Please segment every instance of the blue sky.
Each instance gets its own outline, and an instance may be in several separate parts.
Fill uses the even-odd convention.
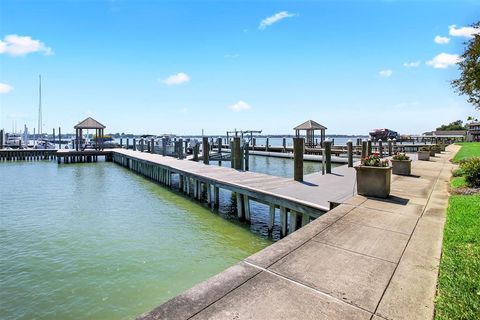
[[[15,122],[19,129],[25,123],[32,131],[37,125],[38,91],[38,74],[43,77],[43,131],[51,132],[53,127],[61,126],[63,131],[74,131],[72,125],[90,115],[106,125],[109,132],[200,134],[203,128],[206,134],[217,135],[233,129],[263,129],[264,133],[291,134],[293,126],[312,118],[328,127],[327,134],[365,134],[373,128],[386,127],[405,133],[419,133],[430,130],[443,123],[472,116],[480,117],[479,113],[452,90],[448,82],[459,75],[455,62],[471,32],[467,27],[478,19],[480,1],[176,1],[0,1],[0,126],[10,130]]]

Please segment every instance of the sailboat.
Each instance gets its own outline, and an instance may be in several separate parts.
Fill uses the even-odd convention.
[[[55,145],[49,141],[45,138],[42,139],[42,123],[43,125],[42,116],[42,92],[41,79],[41,75],[39,75],[39,104],[38,125],[38,130],[37,139],[35,147],[35,149],[55,149]]]

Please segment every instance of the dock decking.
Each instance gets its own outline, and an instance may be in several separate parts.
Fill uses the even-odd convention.
[[[312,218],[317,218],[329,210],[331,202],[339,202],[346,197],[352,197],[355,193],[355,170],[346,166],[335,168],[331,175],[322,175],[318,173],[306,175],[303,182],[297,182],[292,179],[248,171],[241,171],[225,167],[204,164],[197,162],[172,158],[159,155],[124,149],[114,149],[112,159],[116,163],[128,168],[160,183],[168,186],[172,186],[172,176],[177,175],[179,182],[179,188],[185,193],[199,199],[204,191],[207,202],[213,207],[218,206],[218,198],[219,188],[226,189],[236,193],[238,214],[241,219],[250,220],[249,200],[253,200],[270,206],[269,228],[273,227],[276,207],[280,210],[280,220],[283,236],[310,222]],[[290,230],[286,230],[290,221]]]

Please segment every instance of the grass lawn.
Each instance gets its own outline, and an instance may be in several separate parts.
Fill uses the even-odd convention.
[[[480,194],[467,196],[461,195],[450,196],[447,221],[445,228],[436,303],[436,319],[480,319]]]
[[[461,143],[457,143],[457,144],[462,146],[462,147],[458,153],[457,153],[453,159],[454,162],[457,163],[461,160],[476,156],[480,156],[480,142],[465,142]]]
[[[435,313],[435,320],[454,319],[480,319],[480,194],[473,195],[454,195],[450,196],[444,233],[442,253],[438,283]],[[459,143],[463,146],[454,158],[454,162],[480,155],[480,143]],[[465,177],[454,177],[450,184],[452,188],[465,187]]]

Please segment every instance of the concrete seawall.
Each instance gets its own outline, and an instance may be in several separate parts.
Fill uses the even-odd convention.
[[[139,318],[144,319],[377,319],[431,319],[433,315],[435,292],[448,196],[448,183],[453,165],[448,161],[459,148],[451,145],[445,153],[433,158],[430,162],[414,161],[412,165],[412,176],[393,176],[392,181],[392,195],[387,200],[355,196],[292,234],[219,274],[194,287]]]

